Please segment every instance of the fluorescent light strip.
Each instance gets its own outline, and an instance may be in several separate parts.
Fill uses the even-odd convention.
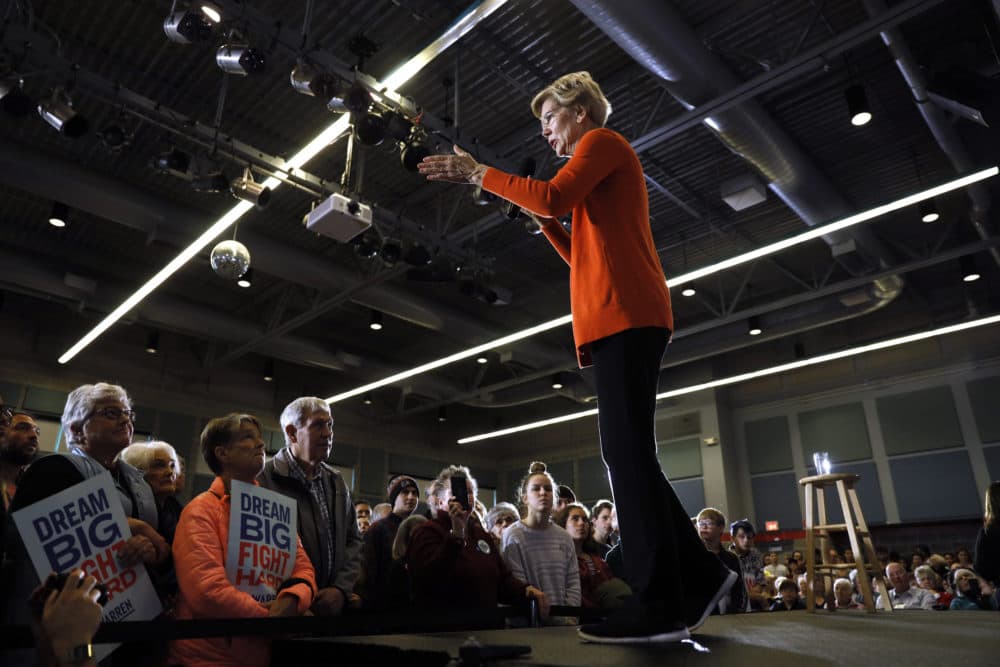
[[[116,308],[88,333],[58,358],[58,363],[65,364],[123,317],[189,261],[208,246],[212,241],[243,217],[254,205],[241,200],[214,223],[197,239]],[[388,76],[384,83],[386,89],[395,89],[403,85],[439,54],[464,36],[480,21],[486,18],[508,0],[485,0],[461,16],[436,40]],[[334,142],[347,130],[350,122],[348,115],[344,114],[320,133],[286,162],[288,171],[301,167]],[[262,184],[273,191],[282,185],[283,181],[271,175]],[[279,172],[286,179],[287,173]]]
[[[658,401],[687,394],[734,384],[757,378],[778,374],[806,367],[916,342],[938,336],[942,336],[966,330],[1000,323],[1000,314],[984,318],[878,342],[776,366],[660,393],[655,397]],[[487,433],[465,437],[458,440],[458,444],[468,444],[540,428],[556,424],[597,415],[598,409],[590,409]]]
[[[886,204],[807,231],[793,237],[767,245],[706,267],[670,278],[666,281],[670,287],[676,287],[814,239],[867,221],[884,214],[997,175],[1000,170],[995,166]],[[566,315],[532,327],[393,375],[329,397],[325,400],[331,404],[395,383],[502,346],[516,342],[572,322],[572,315]]]

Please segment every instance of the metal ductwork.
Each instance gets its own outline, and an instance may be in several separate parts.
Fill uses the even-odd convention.
[[[638,0],[627,2],[607,0],[572,0],[576,7],[641,65],[663,80],[669,93],[689,110],[738,86],[742,82],[709,50],[666,0]],[[777,124],[757,102],[748,100],[712,116],[713,131],[728,148],[751,164],[768,179],[770,189],[810,226],[822,224],[851,213],[850,205],[814,163]],[[892,265],[891,255],[869,230],[858,228],[851,231],[824,236],[824,240],[831,246],[835,260],[853,275],[858,276]],[[899,279],[897,288],[880,290],[888,296],[897,295],[903,282]]]
[[[961,174],[974,170],[972,158],[954,126],[943,110],[929,98],[926,77],[898,28],[882,31],[881,36],[911,92],[916,106],[939,146],[948,158],[956,171]],[[991,207],[991,197],[987,186],[982,183],[974,183],[965,189],[971,201],[970,220],[979,237],[985,240],[991,237],[989,214]],[[883,0],[863,0],[869,15],[876,15],[886,10]],[[1000,267],[1000,250],[994,247],[989,251],[995,263]]]

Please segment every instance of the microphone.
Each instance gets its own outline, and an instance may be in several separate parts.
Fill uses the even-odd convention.
[[[520,176],[529,178],[533,176],[536,168],[536,162],[534,158],[529,156],[522,161],[518,172]],[[521,208],[517,205],[509,201],[505,201],[502,205],[503,214],[510,220],[515,220],[521,215]]]

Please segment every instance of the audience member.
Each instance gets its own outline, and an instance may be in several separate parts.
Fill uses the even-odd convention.
[[[955,555],[953,552],[945,552],[942,556],[946,563],[949,570],[951,569],[953,564],[956,562]]]
[[[372,523],[372,509],[370,504],[365,501],[357,501],[355,504],[355,512],[357,519],[357,525],[359,533],[362,537],[366,534]]]
[[[604,548],[605,554],[597,554],[605,557],[607,553],[616,543],[613,539],[613,532],[612,517],[614,510],[614,504],[609,500],[603,499],[596,502],[591,510],[593,529],[593,538],[594,542]]]
[[[703,508],[696,517],[696,526],[700,537],[708,551],[714,553],[727,568],[739,574],[742,580],[742,572],[739,558],[730,551],[722,549],[721,538],[725,528],[726,518],[717,508]],[[730,588],[729,594],[720,601],[718,608],[718,613],[740,613],[748,610],[748,601],[746,587],[735,585]]]
[[[173,547],[174,560],[180,589],[176,615],[178,619],[232,618],[251,618],[271,616],[296,616],[307,612],[312,604],[315,589],[315,573],[301,541],[297,539],[296,555],[292,576],[284,582],[273,602],[263,603],[241,590],[226,575],[226,563],[229,541],[231,484],[234,480],[254,485],[265,464],[265,447],[260,422],[251,415],[233,413],[210,421],[203,430],[200,440],[201,450],[207,464],[216,476],[209,489],[192,500],[182,512]],[[171,641],[168,664],[192,667],[245,667],[270,665],[270,639],[256,637],[217,637]]]
[[[901,563],[890,562],[886,569],[886,574],[892,587],[888,592],[890,601],[883,600],[881,593],[878,597],[876,606],[883,609],[887,608],[887,604],[891,604],[893,609],[932,609],[935,601],[934,595],[928,591],[911,585],[909,574]]]
[[[952,569],[961,568],[969,569],[974,571],[975,570],[971,554],[967,548],[963,547],[956,550],[956,563],[952,565]]]
[[[498,502],[486,515],[485,527],[493,539],[495,546],[499,549],[502,543],[502,535],[505,529],[520,519],[520,515],[516,507],[512,504],[508,502]]]
[[[185,457],[181,455],[178,455],[177,459],[178,467],[175,482],[175,486],[177,490],[175,495],[178,499],[186,497],[186,476],[187,466]]]
[[[622,606],[626,598],[632,594],[631,588],[622,580],[616,577],[604,559],[594,553],[593,548],[587,549],[587,544],[593,541],[589,510],[583,505],[575,502],[568,505],[556,520],[556,524],[566,529],[573,541],[576,550],[581,586],[581,598],[583,607],[614,608]]]
[[[581,602],[580,580],[575,547],[572,539],[566,531],[551,523],[555,482],[543,463],[533,462],[519,487],[521,503],[525,508],[525,517],[504,530],[502,541],[503,555],[514,576],[545,592],[551,604],[558,605],[579,606]]]
[[[158,516],[157,530],[164,538],[168,544],[172,544],[182,508],[175,496],[177,489],[176,482],[179,463],[175,449],[168,443],[160,441],[128,445],[120,454],[121,459],[143,473],[143,478],[151,488],[156,505]]]
[[[333,440],[333,419],[328,402],[316,397],[300,397],[287,404],[279,418],[286,444],[264,467],[258,478],[260,485],[295,499],[297,504],[297,523],[299,536],[314,568],[317,587],[311,610],[315,615],[337,615],[351,601],[361,568],[362,537],[358,529],[354,503],[341,473],[326,463],[332,452]]]
[[[778,593],[779,599],[773,602],[769,607],[769,611],[781,611],[802,610],[806,609],[805,603],[799,598],[799,590],[796,584],[791,580],[786,578],[781,581],[778,587]]]
[[[372,509],[372,513],[371,522],[372,524],[391,515],[393,512],[393,504],[383,502],[375,505]]]
[[[751,607],[755,609],[767,610],[769,604],[765,589],[766,580],[763,571],[763,561],[759,553],[753,546],[753,539],[756,533],[753,526],[746,518],[732,523],[730,529],[732,538],[731,551],[739,558],[743,577],[746,586]]]
[[[411,575],[408,558],[409,548],[413,532],[423,523],[429,520],[425,515],[414,512],[403,520],[398,529],[392,545],[392,563],[390,567],[387,597],[384,603],[386,609],[401,610],[409,607],[413,604],[413,599]]]
[[[917,568],[918,568],[924,564],[924,557],[922,553],[918,552],[912,552],[908,568],[911,572],[915,572]]]
[[[548,617],[549,598],[541,591],[513,574],[471,508],[477,494],[477,482],[467,467],[453,465],[442,470],[430,487],[435,492],[427,497],[434,517],[414,529],[406,554],[411,576],[414,603],[421,608],[491,608],[499,604],[522,604],[528,597],[537,600],[543,616]],[[452,478],[464,478],[468,496],[461,499],[452,496]]]
[[[765,575],[776,580],[777,577],[789,577],[789,571],[786,565],[780,563],[778,553],[774,552],[769,552],[764,554],[764,559],[765,563],[764,567]]]
[[[25,413],[15,412],[3,406],[0,398],[0,558],[3,553],[5,532],[7,523],[6,518],[23,470],[33,461],[39,450],[39,429],[33,418]]]
[[[916,582],[918,587],[931,593],[934,597],[934,607],[940,609],[949,609],[953,594],[947,591],[941,579],[935,571],[928,565],[921,565],[916,568],[914,572]]]
[[[399,527],[403,520],[413,514],[419,500],[419,487],[414,479],[406,475],[397,475],[390,480],[387,490],[391,512],[388,516],[373,523],[365,535],[363,543],[363,561],[364,575],[358,591],[361,598],[361,603],[365,608],[379,610],[390,609],[393,596],[390,587],[390,574],[392,567],[392,546]]]
[[[978,533],[975,546],[975,559],[974,564],[975,572],[995,588],[1000,588],[1000,481],[993,481],[989,486],[985,494],[985,503],[983,524]],[[994,599],[995,604],[1000,600]]]
[[[555,510],[560,510],[565,509],[568,505],[576,502],[577,500],[576,496],[572,488],[566,485],[560,484],[557,489],[555,506]]]
[[[954,578],[955,584],[954,588],[955,594],[949,608],[953,610],[990,610],[991,604],[988,592],[984,591],[983,581],[971,570],[964,568],[960,568],[954,572]]]
[[[864,607],[855,599],[855,592],[854,585],[850,579],[841,577],[836,579],[833,584],[834,596],[834,602],[837,609],[860,609]]]
[[[803,573],[803,563],[790,557],[786,562],[786,566],[788,571],[787,577],[791,578],[796,578]]]

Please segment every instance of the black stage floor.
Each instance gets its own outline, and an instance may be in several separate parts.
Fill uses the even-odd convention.
[[[804,612],[764,613],[710,618],[690,642],[659,646],[612,646],[581,643],[573,627],[479,631],[472,633],[483,644],[529,644],[533,652],[523,659],[488,663],[495,665],[582,667],[589,665],[604,667],[640,667],[658,665],[753,665],[811,667],[826,665],[905,667],[1000,666],[1000,612],[919,611],[870,614],[848,612],[808,614]],[[298,664],[336,664],[351,664],[362,660],[367,665],[396,664],[402,667],[435,663],[419,659],[419,651],[445,652],[457,658],[459,647],[470,633],[457,632],[416,635],[395,635],[332,638],[328,640],[298,640],[287,643],[286,648],[296,645],[296,650],[285,653],[280,642],[274,646],[274,664],[283,664],[282,654],[296,653]],[[382,647],[366,657],[360,644],[374,644]],[[340,651],[330,642],[353,644]],[[391,647],[407,651],[394,656]],[[300,652],[308,644],[309,659]]]

